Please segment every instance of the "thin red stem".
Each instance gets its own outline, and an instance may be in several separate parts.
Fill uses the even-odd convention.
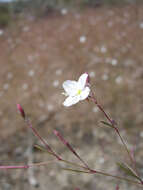
[[[115,121],[112,120],[104,110],[102,106],[99,104],[98,103],[95,97],[94,96],[93,92],[91,97],[90,95],[89,97],[97,106],[102,112],[107,119],[109,121],[113,128],[116,132],[120,139],[129,157],[129,158],[135,169],[135,171],[137,171],[135,163],[132,157],[128,148],[121,135],[120,134],[119,130],[115,125]],[[141,181],[142,183],[142,180]]]
[[[87,164],[85,162],[78,154],[73,148],[70,144],[70,143],[66,141],[62,135],[56,130],[54,130],[54,133],[65,146],[67,146],[68,149],[81,161],[88,170],[91,170]]]
[[[37,136],[40,141],[44,144],[48,151],[49,151],[59,160],[63,160],[60,158],[61,157],[57,155],[51,148],[47,143],[39,134],[36,129],[32,127],[32,125],[28,119],[26,120],[25,121],[28,126],[33,132],[35,136]]]
[[[0,169],[27,169],[31,166],[26,165],[24,166],[0,166]]]

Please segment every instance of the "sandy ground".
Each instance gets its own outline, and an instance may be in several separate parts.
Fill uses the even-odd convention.
[[[32,148],[35,144],[39,142],[27,128],[16,109],[16,104],[20,103],[30,117],[34,127],[36,127],[39,132],[58,153],[66,159],[79,162],[58,140],[53,133],[54,128],[60,130],[64,136],[69,140],[82,157],[93,168],[121,176],[125,175],[119,169],[116,164],[118,162],[125,162],[130,163],[119,139],[112,129],[102,126],[100,123],[104,118],[96,106],[91,103],[84,101],[72,107],[68,108],[63,107],[62,103],[65,97],[61,94],[63,90],[62,85],[63,81],[69,79],[77,80],[82,72],[88,72],[91,78],[92,88],[95,93],[98,100],[104,107],[107,112],[117,121],[122,135],[130,149],[134,148],[139,172],[143,177],[143,166],[142,162],[143,154],[143,134],[142,129],[143,119],[142,115],[143,111],[143,93],[142,89],[143,81],[143,5],[138,6],[110,7],[89,8],[80,11],[78,10],[51,14],[45,17],[38,19],[27,16],[27,18],[13,23],[0,37],[0,128],[0,165],[20,164],[53,160],[51,156]],[[77,186],[82,190],[115,190],[116,185],[119,184],[122,190],[134,190],[142,188],[123,182],[102,176],[75,173],[63,171],[60,164],[52,163],[44,167],[40,167],[30,170],[0,170],[0,190],[24,190],[28,189],[32,190],[36,189],[45,190],[74,190]],[[35,183],[36,187],[30,184]]]

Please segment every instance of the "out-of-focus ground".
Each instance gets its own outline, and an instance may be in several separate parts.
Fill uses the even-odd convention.
[[[92,88],[99,102],[103,105],[105,109],[117,122],[122,135],[130,149],[134,149],[139,172],[143,177],[143,133],[142,129],[143,121],[143,92],[142,88],[143,84],[143,6],[128,5],[119,7],[108,7],[88,8],[81,10],[68,11],[63,9],[61,13],[56,12],[39,19],[32,17],[18,21],[12,25],[1,34],[0,39],[0,165],[18,165],[26,163],[53,160],[48,154],[35,150],[31,153],[33,145],[39,142],[26,127],[16,109],[16,103],[20,103],[24,108],[26,112],[32,120],[33,125],[55,150],[61,154],[65,159],[78,161],[58,140],[53,133],[54,128],[60,130],[64,136],[69,140],[82,157],[91,167],[117,175],[124,175],[115,164],[118,162],[129,161],[119,139],[112,129],[106,127],[101,125],[100,121],[104,119],[97,107],[91,103],[84,101],[72,107],[68,108],[63,107],[62,103],[65,98],[62,94],[62,85],[63,81],[68,79],[77,80],[80,75],[84,72],[88,72],[91,78]],[[45,167],[38,167],[33,170],[6,170],[0,171],[0,190],[24,190],[28,189],[32,190],[36,189],[43,190],[73,190],[76,186],[83,190],[115,190],[116,183],[120,185],[120,189],[125,190],[129,189],[134,190],[142,188],[110,178],[105,178],[104,176],[73,173],[61,170],[60,164],[51,163]],[[36,180],[38,187],[31,186],[32,180]]]

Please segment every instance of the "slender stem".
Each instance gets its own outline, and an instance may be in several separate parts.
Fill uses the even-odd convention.
[[[58,160],[58,161],[66,163],[67,164],[71,164],[69,165],[80,167],[84,169],[91,170],[86,167],[79,164],[74,163],[63,159],[60,160]],[[38,145],[34,146],[39,148],[40,147],[40,150],[44,151],[48,153],[53,156],[53,154],[46,149],[42,147],[39,146],[40,145],[37,146]]]
[[[81,161],[83,165],[89,170],[91,170],[88,165],[79,155],[73,148],[67,140],[65,140],[65,138],[56,130],[54,130],[54,133],[65,146],[67,146],[67,147],[80,161],[80,163]]]
[[[130,183],[142,185],[142,183],[132,180],[131,180],[127,178],[117,176],[106,173],[98,171],[95,172],[98,174],[99,174],[111,177],[116,178],[120,180],[122,180],[126,181]]]
[[[46,161],[44,162],[35,163],[28,165],[31,167],[40,166],[44,166],[48,164],[54,163],[56,161]]]
[[[57,160],[63,162],[67,164],[69,164],[73,166],[77,166],[82,168],[85,169],[90,170],[86,167],[75,163],[62,159],[61,160]],[[48,153],[53,156],[53,154],[50,154],[52,153],[48,151],[48,150],[38,145],[39,146],[35,145],[37,146],[34,146],[39,148],[40,147],[40,150],[44,151]]]
[[[100,104],[98,104],[98,103],[94,96],[93,97],[93,93],[91,97],[90,95],[89,98],[91,98],[91,99],[103,113],[104,115],[111,124],[113,127],[114,125],[114,124],[112,120],[104,110]]]
[[[23,165],[25,166],[0,166],[0,169],[27,169],[31,166],[27,165]]]
[[[115,178],[119,180],[123,180],[128,182],[131,183],[138,185],[142,185],[142,182],[139,182],[131,180],[127,178],[117,176],[113,175],[103,172],[95,170],[90,170],[90,171],[86,168],[80,165],[73,163],[69,161],[63,160],[59,160],[61,161],[72,165],[75,166],[81,167],[82,168],[87,170],[82,171],[84,170],[79,170],[69,169],[71,168],[67,169],[65,167],[65,170],[69,170],[71,171],[84,173],[93,174],[97,174],[111,177]],[[0,169],[27,169],[33,167],[40,166],[44,166],[48,164],[54,163],[54,161],[47,161],[45,162],[35,163],[27,165],[21,166],[0,166]]]
[[[126,150],[128,154],[132,164],[133,164],[134,167],[137,174],[138,176],[138,174],[136,170],[137,170],[136,167],[135,163],[129,151],[129,150],[122,137],[120,134],[120,133],[117,127],[114,128],[120,138],[120,139]]]
[[[58,161],[63,162],[70,165],[74,166],[79,167],[86,170],[90,171],[92,170],[90,170],[86,167],[79,164],[73,163],[73,162],[62,159]],[[43,162],[39,163],[34,164],[36,163],[29,165],[32,166],[37,166],[46,165],[48,163],[53,162],[55,161],[51,161],[47,162]]]
[[[136,162],[134,152],[132,149],[131,154],[135,168],[137,176],[139,176],[139,174],[136,167]],[[140,179],[141,183],[143,183],[142,179]]]
[[[55,161],[47,161],[45,162],[34,163],[32,164],[26,165],[14,166],[16,165],[8,166],[0,166],[0,169],[27,169],[32,167],[46,165],[50,163],[53,163]]]
[[[93,174],[97,174],[106,176],[118,179],[118,180],[122,180],[126,181],[130,183],[132,183],[136,185],[142,185],[142,183],[137,181],[131,180],[127,178],[117,176],[113,175],[103,172],[97,171],[98,170],[94,171],[95,170],[89,171],[80,170],[76,170],[69,168],[62,168],[65,170],[76,172],[84,173]]]
[[[97,103],[96,105],[98,106],[98,107],[103,113],[107,119],[111,124],[113,127],[114,125],[112,119],[110,118],[101,106],[101,105]]]
[[[48,161],[44,162],[34,163],[27,165],[22,165],[18,166],[14,165],[8,166],[10,165],[4,166],[0,166],[0,169],[27,169],[31,167],[40,166],[42,166],[53,163],[54,162],[58,162],[56,161],[55,161],[51,160],[53,161]],[[86,168],[85,167],[78,164],[73,163],[73,162],[68,161],[61,159],[63,160],[58,160],[60,161],[71,165],[80,167],[84,169],[88,169]]]
[[[91,99],[98,107],[102,112],[107,119],[111,124],[119,137],[128,155],[130,160],[133,165],[135,169],[135,171],[137,171],[135,163],[132,157],[128,148],[121,135],[120,134],[119,130],[115,125],[115,123],[108,115],[104,110],[102,106],[99,104],[98,103],[93,94],[92,92],[92,96],[88,97],[90,98],[91,98]],[[139,176],[138,173],[137,175]]]
[[[49,150],[58,160],[62,160],[61,159],[51,148],[47,143],[39,134],[36,129],[32,127],[32,125],[28,119],[25,119],[25,121],[29,128],[32,130],[36,137],[38,137],[39,140],[44,144],[48,151]]]
[[[59,161],[64,162],[71,165],[75,166],[80,167],[89,171],[92,171],[90,169],[86,167],[79,164],[74,163],[63,159]]]

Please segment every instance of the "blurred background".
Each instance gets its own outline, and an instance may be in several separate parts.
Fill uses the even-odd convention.
[[[87,161],[92,168],[111,173],[115,175],[125,176],[116,165],[117,162],[129,162],[128,158],[120,141],[112,129],[103,126],[100,122],[104,118],[96,106],[89,102],[83,101],[74,106],[67,108],[63,107],[62,103],[65,98],[62,94],[62,82],[68,79],[77,80],[82,73],[88,72],[91,78],[92,89],[95,93],[97,99],[114,120],[119,124],[119,129],[129,148],[134,151],[140,175],[143,177],[143,133],[142,129],[143,121],[143,93],[142,89],[143,83],[143,5],[142,0],[41,0],[1,0],[0,3],[0,156],[0,165],[16,165],[53,160],[51,156],[35,149],[34,144],[40,143],[27,127],[16,109],[16,104],[20,103],[30,118],[34,126],[53,148],[56,151],[67,160],[78,162],[78,161],[57,138],[53,133],[54,128],[59,130],[78,152],[85,161]],[[142,188],[123,182],[102,176],[75,173],[64,171],[60,168],[60,164],[52,163],[44,167],[39,167],[28,170],[0,170],[0,190],[53,190],[74,190],[77,186],[82,190],[115,190],[117,184],[123,190],[134,190]]]

